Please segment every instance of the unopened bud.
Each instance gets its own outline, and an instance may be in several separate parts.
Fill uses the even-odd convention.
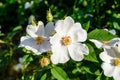
[[[53,18],[50,8],[47,12],[47,16],[46,17],[48,22],[50,22],[54,19]]]
[[[32,26],[36,26],[36,24],[33,20],[32,22]]]
[[[50,61],[47,57],[43,57],[40,61],[41,66],[43,67],[47,66],[50,62]]]

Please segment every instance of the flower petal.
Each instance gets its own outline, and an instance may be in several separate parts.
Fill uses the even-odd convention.
[[[108,45],[115,47],[113,46],[117,46],[115,45],[120,43],[120,38],[114,38],[110,40],[110,44]]]
[[[114,80],[120,80],[120,67],[118,66],[119,67],[115,67],[114,73],[113,76]]]
[[[74,20],[69,16],[67,17],[66,17],[64,21],[64,25],[62,26],[64,26],[64,30],[63,31],[67,33],[68,33],[69,29],[70,30],[74,23]]]
[[[69,59],[68,51],[66,46],[59,46],[55,45],[57,46],[52,46],[52,51],[53,53],[51,57],[51,60],[53,64],[64,63],[68,61]]]
[[[40,36],[44,36],[45,35],[44,26],[43,22],[41,21],[39,21],[38,24],[37,28],[38,26],[38,28],[36,32],[37,35]]]
[[[94,43],[97,48],[102,48],[103,44],[102,41],[97,40],[93,39],[90,39],[90,41]]]
[[[62,37],[57,33],[55,34],[53,35],[55,36],[50,37],[50,43],[53,45],[61,45],[61,39]]]
[[[103,63],[101,66],[104,71],[104,74],[109,77],[113,76],[114,71],[115,67],[115,66],[110,65],[112,64],[107,63]]]
[[[51,37],[52,32],[56,32],[54,30],[55,26],[54,26],[53,22],[50,22],[46,24],[45,31],[45,36],[49,37],[50,35]]]
[[[68,48],[69,53],[71,58],[76,61],[80,61],[84,58],[83,54],[87,54],[86,55],[90,52],[89,51],[88,47],[84,44],[79,43],[76,43],[69,45]]]
[[[101,53],[100,52],[100,56],[99,54],[101,60],[107,63],[111,63],[111,60],[114,58],[112,56],[108,55],[109,54],[105,51]]]
[[[47,40],[45,40],[40,46],[39,44],[39,48],[38,52],[42,53],[45,52],[52,50],[51,49],[51,45],[49,41]]]
[[[20,47],[24,47],[28,50],[32,50],[35,54],[37,53],[38,54],[42,54],[38,52],[40,51],[38,51],[39,49],[39,45],[37,45],[34,39],[28,36],[24,36],[22,37],[21,38],[21,42],[19,46]]]
[[[86,40],[87,38],[87,32],[83,29],[82,28],[80,23],[75,23],[71,28],[68,33],[67,35],[69,35],[72,39],[73,42],[78,42],[78,41],[82,42]]]
[[[37,31],[37,27],[36,26],[28,25],[26,28],[26,30],[27,34],[31,36],[32,37],[36,37],[38,36],[34,33]]]
[[[74,24],[74,20],[70,17],[67,17],[63,20],[58,20],[58,21],[55,26],[55,28],[56,32],[60,35],[65,36],[70,29],[73,24]]]
[[[64,25],[63,27],[64,21],[65,20],[58,20],[55,25],[55,30],[58,34],[62,35],[66,35],[62,32],[64,27]]]

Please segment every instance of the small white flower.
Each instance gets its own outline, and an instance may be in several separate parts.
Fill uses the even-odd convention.
[[[103,29],[109,32],[114,35],[116,35],[116,31],[113,29],[109,30],[107,29]]]
[[[86,54],[84,55],[88,55],[89,51],[88,47],[84,44],[83,44],[79,42],[84,42],[87,38],[87,32],[82,28],[80,23],[74,23],[73,19],[70,17],[66,17],[65,20],[58,20],[55,26],[55,28],[56,34],[54,36],[50,38],[50,42],[52,45],[52,49],[53,55],[52,53],[51,59],[52,63],[56,64],[59,63],[64,63],[66,62],[71,58],[76,61],[80,61],[85,57],[82,55]]]
[[[30,2],[26,2],[24,8],[26,9],[30,8],[33,4],[35,2],[32,1]]]
[[[105,49],[104,52],[103,51],[100,55],[100,57],[103,62],[101,66],[104,72],[105,76],[112,77],[115,79],[113,80],[120,80],[120,51],[119,53],[113,48],[109,49]]]
[[[120,42],[120,38],[114,38],[109,41],[103,41],[92,39],[89,40],[95,44],[97,48],[105,48],[109,49],[114,46],[117,42]]]
[[[13,66],[13,69],[16,71],[23,70],[24,66],[23,62],[23,58],[21,56],[19,59],[19,63]]]
[[[36,25],[32,26],[34,25],[28,25],[26,30],[28,34],[27,36],[22,36],[21,38],[21,42],[19,46],[20,47],[24,47],[29,50],[32,50],[34,53],[39,55],[40,54],[43,52],[49,51],[51,49],[50,45],[51,47],[49,40],[50,34],[52,30],[53,32],[54,28],[53,23],[51,22],[48,23],[44,29],[44,27],[43,23],[40,21],[39,20],[37,27]]]

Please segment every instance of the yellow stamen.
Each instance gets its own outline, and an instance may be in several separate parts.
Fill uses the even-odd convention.
[[[116,66],[120,66],[120,58],[118,58],[114,60],[115,67]]]
[[[70,36],[67,36],[63,37],[61,41],[63,45],[64,45],[67,46],[65,45],[70,45],[72,41]]]
[[[42,67],[47,66],[50,62],[48,58],[44,57],[40,60],[40,63]]]
[[[103,41],[103,44],[108,45],[109,45],[110,41]]]
[[[37,44],[42,44],[44,40],[43,39],[43,38],[39,36],[38,38],[37,36],[35,40]]]

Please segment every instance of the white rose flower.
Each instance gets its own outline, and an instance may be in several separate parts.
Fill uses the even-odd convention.
[[[51,48],[51,46],[49,40],[50,34],[52,30],[53,32],[54,28],[53,23],[51,22],[48,23],[44,29],[44,27],[43,23],[40,21],[39,20],[37,27],[36,25],[32,26],[34,25],[28,25],[26,31],[28,34],[27,36],[22,36],[21,38],[21,42],[19,46],[20,47],[24,47],[29,50],[31,50],[36,54],[38,55],[42,53],[50,50]]]
[[[100,55],[100,57],[103,62],[101,66],[104,72],[105,76],[112,77],[115,79],[113,80],[120,80],[120,52],[116,51],[113,47],[110,49],[105,49],[104,52],[103,51]]]
[[[87,46],[85,44],[79,43],[82,42],[86,41],[87,37],[87,32],[82,28],[80,23],[74,23],[74,20],[70,17],[66,17],[65,20],[58,20],[55,26],[55,28],[56,34],[55,34],[50,38],[50,42],[52,45],[52,50],[53,54],[51,55],[51,59],[52,63],[56,64],[59,63],[64,63],[66,62],[71,58],[76,61],[80,61],[85,57],[83,56],[84,54],[87,55],[89,54],[89,50]]]
[[[109,49],[114,46],[117,42],[120,42],[120,38],[114,38],[109,41],[103,41],[92,39],[89,40],[95,44],[97,48],[104,48]]]

